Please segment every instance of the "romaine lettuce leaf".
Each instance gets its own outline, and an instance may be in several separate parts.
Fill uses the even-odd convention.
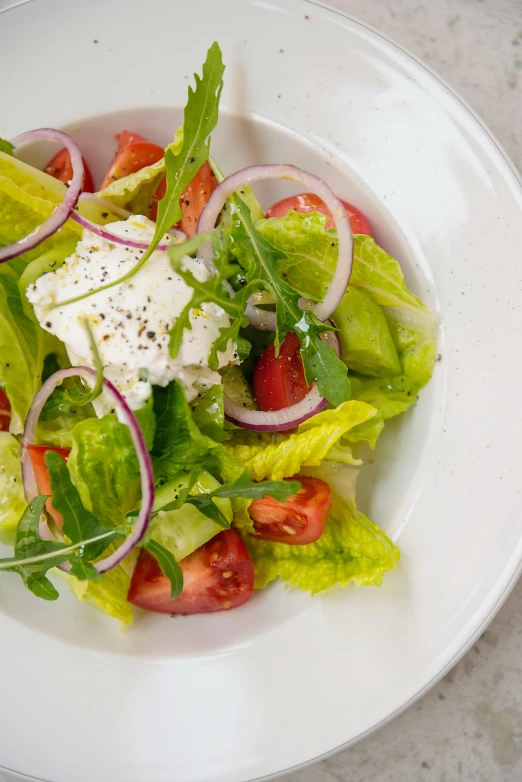
[[[272,479],[277,480],[294,476],[304,467],[318,466],[326,458],[330,449],[354,427],[371,419],[376,413],[375,409],[363,402],[355,401],[343,402],[337,409],[323,411],[300,425],[297,432],[285,437],[279,442],[267,445],[250,445],[242,443],[234,445],[234,439],[225,445],[228,451],[242,462],[245,468],[251,473],[254,480]]]
[[[0,151],[0,245],[6,245],[19,240],[41,225],[51,214],[57,205],[63,201],[66,191],[65,184],[45,173],[19,160]],[[36,259],[66,241],[78,240],[82,236],[83,228],[70,218],[60,230],[32,250],[19,257],[26,263]],[[87,201],[81,201],[77,207],[80,213],[94,222],[104,224],[121,218],[102,207]]]
[[[120,621],[122,628],[130,625],[133,620],[133,609],[126,599],[132,575],[139,551],[135,549],[118,567],[112,569],[95,580],[79,580],[74,577],[59,571],[62,576],[68,581],[74,593],[80,601],[89,603],[103,612]],[[108,556],[121,542],[119,541],[110,545],[103,556]]]
[[[11,431],[20,432],[32,400],[40,384],[44,356],[49,345],[46,333],[25,311],[18,287],[18,280],[25,264],[19,259],[13,259],[8,263],[0,264],[0,384],[4,389],[10,401],[14,415],[11,422]]]
[[[140,495],[140,473],[136,454],[128,428],[117,420],[116,416],[111,414],[100,419],[90,418],[77,424],[71,432],[72,448],[68,461],[68,466],[72,480],[80,495],[83,506],[95,515],[100,521],[108,526],[118,525],[124,522],[126,513],[136,506]]]
[[[26,236],[49,217],[57,205],[63,200],[66,189],[65,185],[56,179],[0,151],[0,244],[8,245]],[[83,228],[69,219],[62,229],[33,250],[23,256],[24,260],[31,260],[51,248],[64,239],[74,236],[80,238]]]
[[[399,550],[378,527],[357,509],[355,501],[355,482],[352,477],[355,472],[353,468],[341,468],[348,475],[342,482],[344,486],[354,485],[352,492],[342,498],[336,491],[332,491],[332,509],[321,537],[314,543],[300,546],[263,541],[250,536],[246,539],[254,564],[256,580],[255,587],[261,589],[278,576],[290,585],[315,594],[339,586],[346,586],[353,582],[357,585],[381,585],[383,573],[394,569],[400,557]],[[319,470],[316,477],[322,477]]]
[[[13,543],[16,526],[26,506],[22,482],[20,460],[20,445],[17,439],[7,432],[0,432],[0,540]]]

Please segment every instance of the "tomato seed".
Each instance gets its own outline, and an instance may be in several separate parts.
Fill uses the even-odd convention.
[[[233,573],[233,571],[229,571],[231,570],[227,571],[224,571],[222,574],[223,578],[229,579],[228,578],[232,577]]]
[[[295,530],[291,527],[290,526],[285,524],[281,524],[280,526],[283,531],[290,535],[297,535],[296,530]]]

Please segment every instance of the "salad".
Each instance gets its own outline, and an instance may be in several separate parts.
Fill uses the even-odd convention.
[[[203,613],[237,608],[276,579],[314,594],[347,584],[378,585],[399,560],[398,547],[356,507],[356,478],[367,447],[374,448],[387,420],[408,411],[431,376],[436,354],[435,317],[407,287],[399,263],[377,245],[363,213],[337,197],[323,180],[290,164],[260,164],[225,175],[226,161],[213,159],[209,139],[217,123],[224,69],[220,47],[214,42],[188,96],[183,123],[166,149],[127,129],[122,128],[115,157],[98,191],[77,143],[62,131],[43,128],[0,142],[0,541],[15,547],[0,560],[0,571],[17,573],[36,597],[54,601],[59,593],[48,573],[61,574],[78,597],[127,625],[139,609],[172,614]],[[262,209],[250,186],[268,177],[299,183],[304,192]],[[59,150],[42,172],[17,158],[20,146],[41,139],[55,142]],[[1,577],[0,589],[9,588],[10,578]]]

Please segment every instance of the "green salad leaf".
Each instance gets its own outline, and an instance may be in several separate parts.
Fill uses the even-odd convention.
[[[0,245],[6,245],[16,242],[29,234],[50,217],[56,206],[63,201],[66,191],[66,186],[56,179],[22,162],[0,150]],[[82,233],[82,227],[69,219],[60,230],[31,251],[21,256],[22,261],[26,262],[38,257],[63,241],[74,237],[78,240]]]
[[[18,286],[18,280],[24,265],[20,259],[13,259],[8,263],[0,264],[0,386],[3,387],[10,401],[15,418],[14,427],[16,431],[21,431],[22,423],[25,419],[33,398],[40,385],[44,356],[49,345],[46,334],[34,320],[26,314]]]
[[[169,579],[171,585],[170,600],[177,598],[181,594],[183,587],[183,573],[176,560],[170,551],[153,539],[150,539],[142,545],[143,547],[156,558],[164,575]]]
[[[217,123],[219,102],[223,86],[224,67],[220,47],[215,41],[209,49],[202,71],[202,77],[194,74],[196,85],[195,91],[189,86],[188,99],[184,112],[183,133],[183,145],[178,155],[174,155],[168,148],[165,153],[166,175],[166,193],[164,198],[159,201],[156,231],[152,244],[157,245],[166,231],[183,217],[180,201],[182,193],[204,163],[208,160],[210,145],[210,135]]]
[[[154,387],[154,409],[156,420],[156,432],[151,453],[156,481],[161,484],[176,478],[180,472],[189,472],[194,468],[203,465],[211,452],[219,447],[218,443],[201,433],[194,421],[182,387],[178,382],[172,381],[166,388]]]
[[[64,459],[56,452],[50,450],[45,453],[45,464],[50,477],[53,507],[62,515],[63,519],[62,533],[74,544],[103,535],[111,530],[101,524],[82,504],[79,493],[73,484]],[[81,556],[87,560],[94,560],[100,556],[110,541],[108,538],[102,538],[99,542],[85,546]],[[72,573],[78,577],[80,571],[78,565],[77,572]]]
[[[283,482],[279,481],[270,481],[252,482],[249,474],[245,470],[233,483],[220,486],[209,493],[201,493],[186,497],[186,502],[193,505],[202,513],[213,520],[222,528],[230,528],[230,523],[216,504],[215,499],[226,498],[239,498],[249,500],[270,496],[282,502],[299,491],[300,485],[298,481]]]
[[[294,476],[304,467],[318,466],[326,458],[330,449],[355,427],[371,419],[376,413],[375,409],[363,402],[355,401],[347,401],[334,410],[326,410],[309,419],[300,425],[297,431],[275,443],[267,445],[257,444],[252,445],[241,443],[234,446],[234,439],[224,445],[228,451],[240,460],[256,481],[265,479],[278,480]]]
[[[13,156],[14,150],[14,146],[8,140],[1,138],[0,139],[0,152],[10,156]]]
[[[135,549],[121,564],[94,580],[81,580],[60,571],[60,575],[67,580],[73,592],[80,601],[88,603],[111,617],[120,621],[122,627],[129,626],[133,620],[133,609],[126,599],[133,571],[138,554],[139,549]],[[120,543],[119,541],[109,545],[105,554],[110,555]]]
[[[18,572],[27,588],[38,597],[48,600],[54,600],[58,598],[58,593],[56,589],[46,576],[48,570],[65,561],[70,553],[70,548],[62,543],[40,540],[38,532],[40,517],[47,499],[47,495],[40,495],[32,500],[23,513],[18,523],[14,549],[14,557],[0,559],[0,570],[7,570]]]
[[[4,431],[0,431],[0,540],[11,542],[18,522],[26,506],[23,489],[20,460],[20,444],[14,436]]]
[[[67,465],[73,482],[80,496],[83,506],[105,525],[110,528],[124,523],[126,513],[137,504],[140,494],[140,473],[135,449],[127,426],[118,421],[116,415],[111,414],[100,418],[89,418],[77,424],[72,431],[72,448]]]

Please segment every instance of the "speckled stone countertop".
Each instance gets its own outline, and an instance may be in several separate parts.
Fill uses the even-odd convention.
[[[456,667],[425,697],[401,716],[356,746],[298,773],[282,777],[284,782],[522,782],[522,582],[519,583],[499,614],[478,642]],[[518,168],[522,171],[522,0],[330,0],[330,4],[378,30],[417,56],[444,78],[477,112],[497,137]]]

